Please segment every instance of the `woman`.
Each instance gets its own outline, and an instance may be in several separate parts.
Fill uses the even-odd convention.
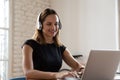
[[[62,26],[58,15],[55,10],[48,8],[47,8],[39,15],[38,20],[39,25],[38,26],[34,34],[32,39],[26,40],[22,47],[23,59],[23,67],[25,75],[27,79],[36,79],[34,80],[43,79],[61,79],[67,76],[72,76],[72,77],[76,76],[76,71],[79,72],[82,67],[83,69],[83,65],[79,64],[72,56],[65,46],[60,42],[59,37],[59,32]],[[63,60],[72,68],[71,72],[59,72],[60,69],[62,65],[62,60]]]

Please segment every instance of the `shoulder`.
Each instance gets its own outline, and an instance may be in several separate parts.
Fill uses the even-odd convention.
[[[31,43],[37,42],[33,39],[27,39],[25,42],[25,43],[29,42],[33,42]]]
[[[66,46],[62,44],[62,45],[59,46],[60,50],[62,53],[66,50]]]
[[[66,46],[62,44],[63,45],[58,46],[61,48],[66,48]]]
[[[25,45],[27,45],[33,48],[38,44],[35,40],[31,39],[27,39],[23,44],[22,47]]]
[[[26,44],[31,45],[32,43],[32,45],[38,43],[36,41],[32,39],[29,39],[25,41],[24,44]]]

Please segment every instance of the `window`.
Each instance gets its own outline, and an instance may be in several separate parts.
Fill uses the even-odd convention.
[[[9,21],[8,16],[8,10],[9,12],[8,8],[9,4],[8,5],[8,0],[0,0],[0,80],[8,80],[8,74],[7,76],[8,72],[8,39],[9,33],[8,35],[9,32],[8,19]]]

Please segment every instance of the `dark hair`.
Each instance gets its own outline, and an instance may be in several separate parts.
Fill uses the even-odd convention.
[[[41,13],[38,17],[37,23],[39,23],[39,25],[37,25],[37,28],[33,36],[33,39],[40,43],[41,44],[46,44],[45,39],[43,35],[42,28],[43,23],[48,15],[54,14],[58,16],[59,19],[59,17],[55,10],[48,8],[46,9],[42,12]],[[57,33],[55,36],[54,38],[53,36],[54,43],[58,46],[62,45],[59,39],[59,29]],[[60,18],[59,20],[59,28],[60,30],[62,26],[61,25]]]

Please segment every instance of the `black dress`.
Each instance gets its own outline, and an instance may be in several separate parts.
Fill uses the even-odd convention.
[[[61,46],[59,47],[54,44],[55,43],[49,44],[43,44],[45,45],[40,44],[34,40],[33,39],[29,39],[28,41],[27,39],[23,45],[27,44],[27,45],[31,46],[33,50],[33,54],[32,55],[33,61],[34,69],[44,71],[54,72],[58,72],[62,65],[62,57],[63,53],[66,48],[65,46]]]

